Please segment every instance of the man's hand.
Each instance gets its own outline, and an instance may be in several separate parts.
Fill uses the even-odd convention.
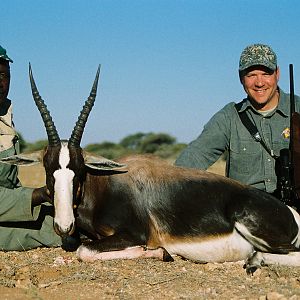
[[[51,198],[49,196],[49,192],[46,186],[38,188],[36,188],[33,190],[32,197],[32,207],[40,205],[45,202],[49,202],[49,203],[53,204],[53,202]]]

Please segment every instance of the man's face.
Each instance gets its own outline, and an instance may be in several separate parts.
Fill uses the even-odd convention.
[[[10,71],[9,64],[7,63],[0,63],[0,105],[5,101],[8,95],[10,82]]]
[[[245,91],[249,97],[254,107],[259,110],[268,110],[274,108],[278,104],[279,96],[277,89],[277,84],[279,80],[279,67],[277,70],[273,71],[261,66],[256,66],[248,70],[241,80]]]

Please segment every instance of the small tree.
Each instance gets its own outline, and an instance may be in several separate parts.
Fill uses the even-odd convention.
[[[130,150],[137,151],[139,148],[141,144],[143,139],[146,135],[145,133],[140,132],[130,135],[127,136],[120,141],[120,145],[121,145],[125,148]]]
[[[168,134],[164,133],[160,133],[156,134],[152,133],[149,133],[148,135],[144,137],[141,143],[140,147],[140,151],[143,153],[152,153],[156,152],[159,148],[160,146],[165,145],[173,145],[176,141],[176,139]]]

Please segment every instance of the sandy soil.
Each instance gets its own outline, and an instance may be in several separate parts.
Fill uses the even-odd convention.
[[[0,299],[102,299],[262,299],[300,299],[300,268],[275,266],[262,268],[252,276],[248,276],[243,268],[243,262],[216,264],[198,264],[176,257],[174,262],[168,263],[153,259],[143,260],[125,260],[90,263],[79,262],[74,253],[68,253],[59,248],[51,249],[42,248],[24,252],[0,252]],[[21,168],[20,176],[24,185],[33,186],[41,186],[44,181],[43,169],[39,166],[28,170]],[[215,166],[213,171],[223,173],[221,166]],[[29,179],[28,174],[32,174]]]

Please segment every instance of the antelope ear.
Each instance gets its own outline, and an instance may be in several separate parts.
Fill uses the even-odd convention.
[[[92,155],[88,153],[84,153],[84,161],[86,166],[88,167],[96,170],[107,171],[117,172],[118,173],[127,172],[126,168],[125,170],[126,165],[122,164],[116,162],[97,155]]]
[[[37,151],[35,152],[34,152],[26,154],[19,154],[3,158],[0,159],[0,162],[12,165],[23,166],[31,166],[39,163],[42,162],[42,151]]]

